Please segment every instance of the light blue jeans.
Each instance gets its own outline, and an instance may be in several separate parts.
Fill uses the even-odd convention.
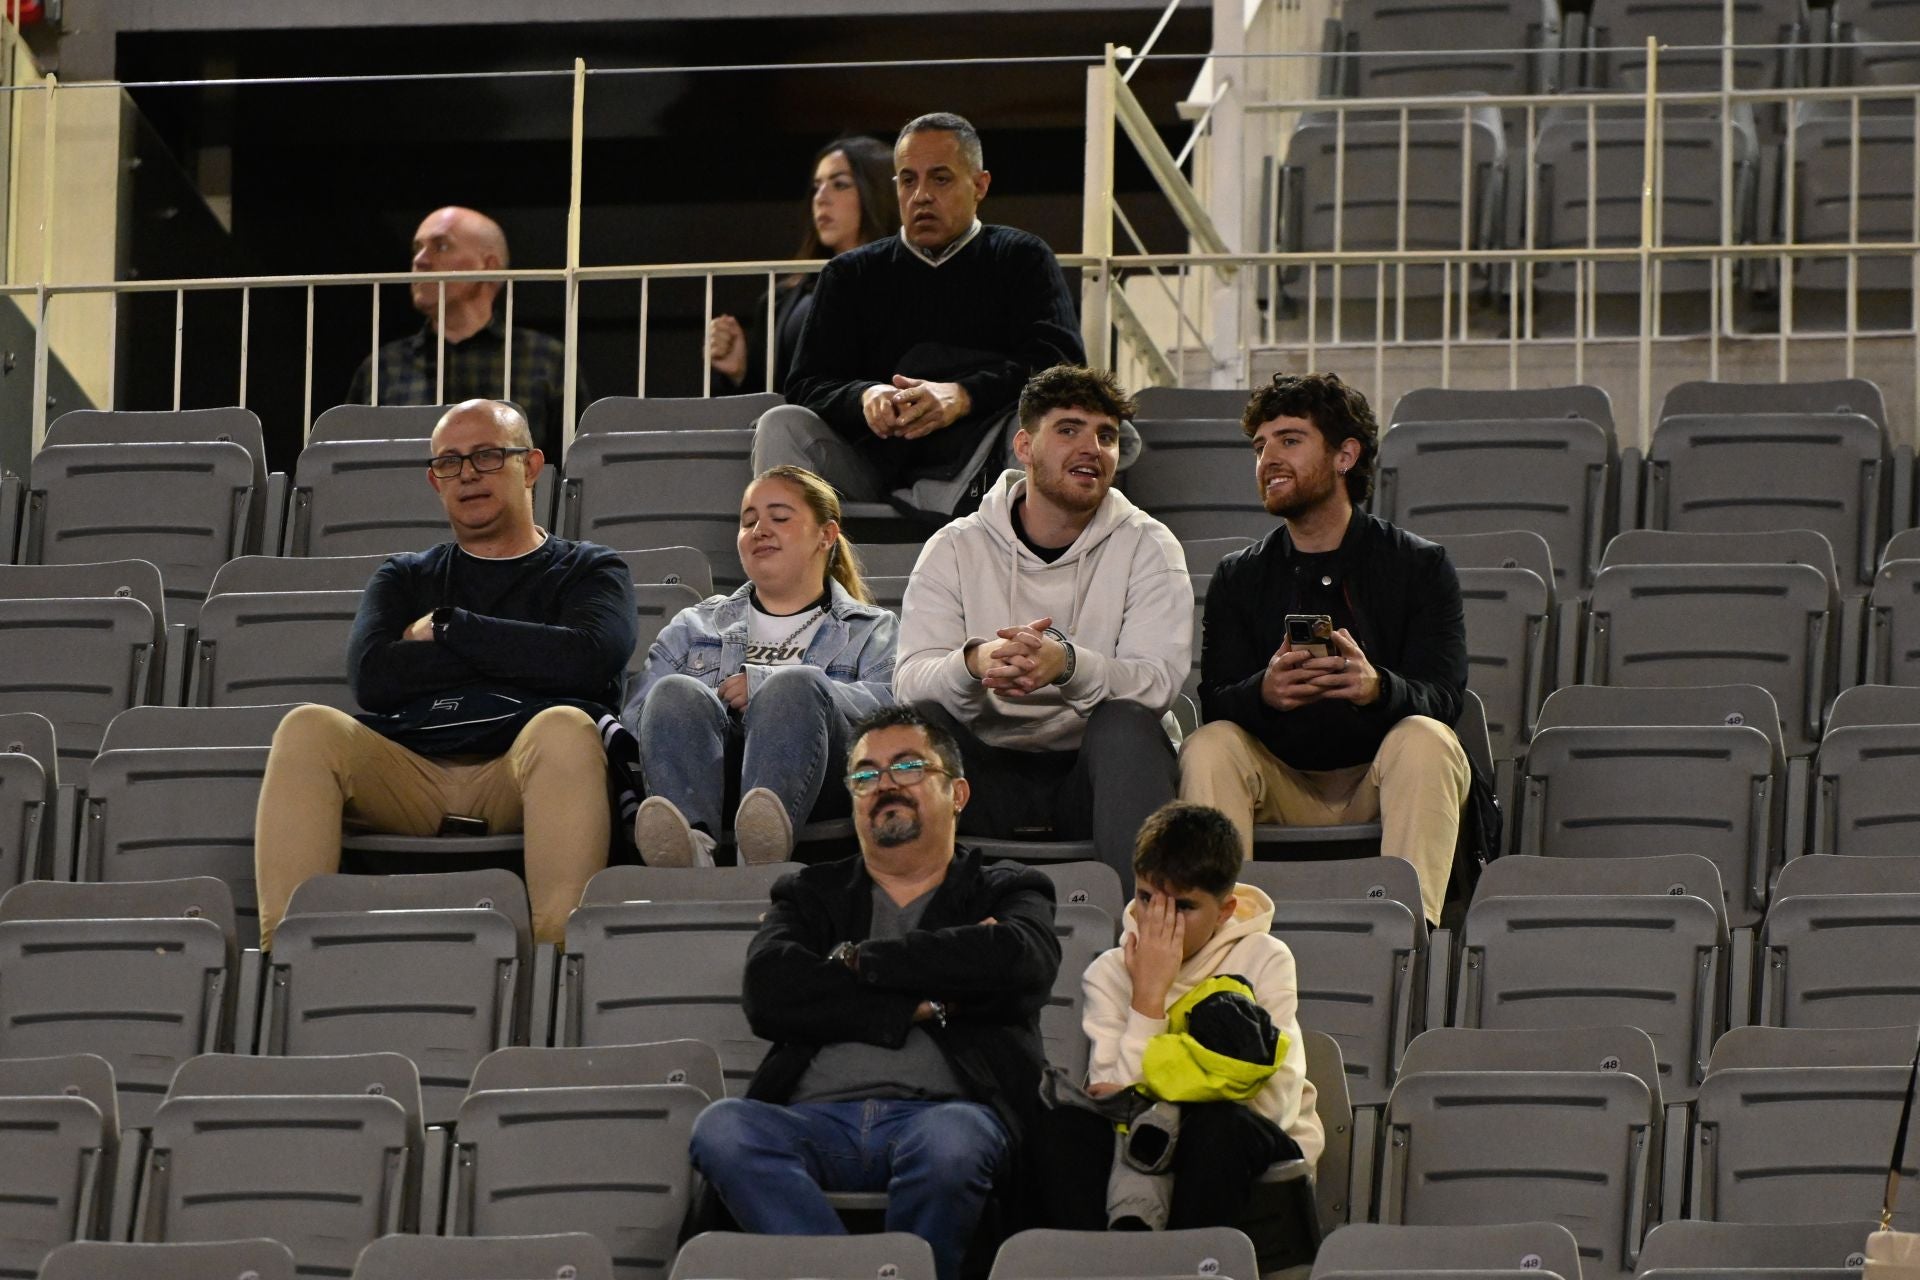
[[[679,673],[664,676],[648,693],[639,718],[637,738],[647,793],[672,801],[692,825],[718,837],[725,825],[726,762],[730,737],[739,739],[739,794],[762,786],[781,798],[796,831],[810,818],[829,779],[838,787],[848,747],[848,720],[834,699],[831,680],[820,667],[801,665],[774,669],[751,698],[744,715],[736,718],[710,687],[693,677]]]
[[[956,1280],[996,1174],[1008,1156],[1009,1138],[993,1111],[980,1103],[883,1100],[779,1104],[730,1098],[709,1105],[696,1120],[691,1139],[692,1163],[705,1175],[742,1229],[763,1234],[844,1235],[845,1227],[825,1197],[826,1191],[887,1191],[886,1230],[912,1232],[930,1244],[940,1280]]]

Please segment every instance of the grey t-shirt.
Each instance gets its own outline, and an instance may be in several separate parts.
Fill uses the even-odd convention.
[[[965,1098],[967,1094],[941,1049],[921,1024],[915,1024],[900,1049],[891,1049],[862,1042],[844,1041],[823,1045],[799,1080],[790,1102],[809,1102],[893,1099],[936,1101]],[[903,906],[897,906],[879,885],[873,886],[872,923],[869,938],[877,940],[898,938],[915,929],[936,888]]]

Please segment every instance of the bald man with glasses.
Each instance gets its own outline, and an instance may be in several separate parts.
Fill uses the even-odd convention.
[[[355,717],[317,703],[294,708],[276,730],[258,803],[255,852],[263,949],[270,944],[295,886],[309,877],[339,870],[343,821],[374,830],[416,836],[524,832],[526,880],[538,939],[557,942],[589,876],[606,865],[611,834],[606,761],[596,720],[620,705],[620,684],[637,635],[631,576],[618,554],[598,545],[555,538],[535,523],[532,494],[544,461],[519,410],[505,401],[471,400],[449,409],[433,431],[425,473],[446,509],[453,539],[427,550],[392,556],[376,571],[363,596],[346,654],[348,683],[365,714]]]
[[[852,727],[847,784],[852,796],[860,856],[807,867],[775,884],[771,907],[748,953],[743,1002],[754,1033],[773,1044],[742,1097],[715,1102],[700,1115],[692,1136],[692,1158],[739,1226],[752,1233],[821,1235],[845,1233],[826,1191],[887,1191],[886,1230],[916,1233],[931,1244],[940,1280],[956,1280],[989,1193],[1012,1169],[1037,1104],[1043,1053],[1038,1024],[1060,962],[1051,882],[1043,873],[1014,865],[984,866],[976,852],[955,846],[955,819],[970,797],[958,746],[950,734],[908,706],[877,711]]]

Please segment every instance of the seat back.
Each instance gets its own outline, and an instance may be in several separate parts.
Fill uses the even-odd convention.
[[[1182,546],[1190,576],[1197,580],[1209,578],[1226,556],[1253,545],[1254,539],[1246,536],[1215,537],[1184,540]],[[1195,595],[1203,597],[1197,587]]]
[[[102,1190],[110,1184],[113,1150],[101,1111],[85,1097],[57,1096],[0,1097],[0,1131],[6,1135],[7,1160],[0,1164],[0,1270],[19,1276],[32,1276],[48,1253],[63,1243],[98,1233],[104,1225],[106,1198]]]
[[[1542,536],[1550,550],[1554,589],[1578,596],[1591,586],[1609,530],[1612,442],[1607,430],[1583,418],[1547,417],[1532,419],[1402,421],[1383,436],[1372,509],[1380,517],[1420,535],[1444,540],[1453,535],[1525,530]],[[1510,480],[1516,473],[1528,476],[1528,484],[1517,489]]]
[[[688,1146],[694,1119],[709,1101],[700,1091],[683,1085],[630,1085],[485,1091],[468,1096],[460,1111],[451,1235],[505,1235],[574,1230],[591,1233],[606,1245],[619,1280],[665,1280],[692,1194]]]
[[[1782,237],[1800,243],[1851,243],[1857,230],[1858,243],[1897,240],[1910,233],[1910,213],[1903,219],[1900,193],[1906,192],[1909,210],[1914,180],[1914,117],[1909,109],[1863,115],[1856,127],[1845,104],[1801,102],[1792,115],[1796,203],[1787,213],[1793,221]],[[1849,288],[1849,259],[1837,257],[1797,257],[1794,281],[1797,307],[1800,289],[1816,294],[1806,301],[1816,304],[1818,292],[1837,293]],[[1891,254],[1885,257],[1860,256],[1853,277],[1859,290],[1909,290],[1912,277],[1910,260]],[[1911,58],[1911,51],[1888,50]]]
[[[1920,1024],[1920,892],[1809,894],[1781,890],[1768,913],[1763,934],[1761,1020],[1769,1025],[1792,1027],[1868,1027]],[[1903,862],[1907,859],[1868,859],[1874,863]]]
[[[663,431],[751,429],[763,413],[786,402],[778,393],[756,392],[738,395],[707,397],[641,397],[607,396],[593,401],[581,414],[578,429],[579,435]]]
[[[1736,1067],[1765,1067],[1902,1065],[1912,1061],[1912,1029],[1905,1027],[1831,1028],[1793,1028],[1753,1025],[1730,1029],[1717,1040],[1709,1064],[1709,1073]]]
[[[1403,1073],[1388,1104],[1378,1216],[1387,1224],[1463,1225],[1546,1218],[1559,1221],[1577,1236],[1586,1278],[1631,1275],[1651,1204],[1655,1102],[1643,1082],[1622,1072],[1475,1072]],[[1525,1157],[1516,1163],[1513,1144],[1524,1133]]]
[[[699,549],[708,559],[717,587],[730,591],[743,580],[736,547],[740,495],[751,478],[751,429],[599,432],[577,436],[567,455],[560,522],[563,535],[612,546],[687,545]]]
[[[361,439],[308,443],[296,463],[285,550],[286,555],[355,556],[422,550],[448,540],[447,516],[439,498],[426,479],[428,446],[420,439]]]
[[[1099,909],[1115,922],[1122,921],[1125,907],[1132,898],[1133,887],[1130,883],[1123,886],[1120,878],[1113,868],[1102,862],[1084,860],[1035,864],[1033,868],[1048,877],[1054,883],[1056,902],[1060,905],[1088,905]]]
[[[1890,560],[1877,571],[1868,601],[1868,636],[1864,678],[1872,684],[1920,687],[1920,560]]]
[[[255,1238],[204,1243],[127,1243],[86,1240],[67,1244],[49,1253],[38,1274],[38,1280],[297,1280],[292,1252],[275,1239]]]
[[[998,1249],[989,1280],[1131,1280],[1180,1275],[1216,1276],[1233,1280],[1259,1274],[1252,1242],[1237,1229],[1220,1227],[1127,1234],[1097,1233],[1039,1229],[1024,1230],[1008,1238]]]
[[[1895,1129],[1909,1072],[1905,1066],[1717,1069],[1708,1076],[1698,1095],[1690,1186],[1691,1211],[1697,1217],[1722,1222],[1815,1223],[1876,1216],[1886,1186],[1889,1137]],[[1895,1220],[1900,1229],[1911,1230],[1920,1222],[1920,1206],[1902,1204]],[[1902,1181],[1915,1175],[1916,1153],[1909,1149]]]
[[[308,443],[374,440],[428,440],[438,422],[453,405],[375,405],[343,404],[329,407],[315,418],[309,431]]]
[[[1396,901],[1417,917],[1423,909],[1418,873],[1405,859],[1370,857],[1362,858],[1245,863],[1241,870],[1240,881],[1262,888],[1276,903],[1309,900],[1360,899]]]
[[[156,1112],[135,1231],[140,1239],[168,1242],[226,1240],[244,1237],[268,1220],[304,1273],[347,1275],[361,1248],[376,1237],[409,1227],[404,1211],[408,1176],[408,1118],[400,1103],[389,1097],[362,1094],[349,1096],[186,1096],[169,1098]]]
[[[53,790],[46,772],[35,757],[21,752],[0,752],[0,886],[9,887],[25,879],[45,876],[46,830],[51,826],[49,800]]]
[[[736,1232],[704,1232],[685,1242],[674,1262],[670,1280],[707,1280],[724,1275],[732,1280],[786,1280],[802,1272],[819,1280],[936,1280],[931,1247],[919,1237],[902,1231],[844,1236],[767,1236]]]
[[[302,557],[269,554],[238,557],[221,566],[215,574],[210,594],[269,593],[323,591],[362,591],[388,557],[383,554]]]
[[[1116,919],[1097,906],[1063,903],[1055,909],[1055,931],[1061,946],[1061,959],[1049,998],[1039,1017],[1039,1028],[1048,1064],[1063,1069],[1071,1078],[1084,1080],[1091,1051],[1083,1025],[1084,995],[1083,976],[1093,961],[1116,944],[1118,932]]]
[[[683,1038],[700,1039],[716,1048],[731,1086],[742,1089],[768,1048],[749,1028],[741,1001],[746,952],[766,910],[765,900],[724,902],[654,901],[582,906],[570,916],[561,964],[561,990],[556,1012],[555,1042],[563,1046],[623,1045]]]
[[[1457,570],[1476,569],[1523,569],[1532,571],[1541,581],[1550,585],[1555,581],[1550,547],[1539,534],[1526,530],[1514,529],[1481,533],[1456,533],[1437,536],[1433,539],[1443,545]]]
[[[910,576],[893,576],[878,575],[863,578],[875,605],[898,614],[902,611],[905,592],[910,582]]]
[[[1388,0],[1350,0],[1340,9],[1341,62],[1330,68],[1345,95],[1364,97],[1395,97],[1482,93],[1521,95],[1553,91],[1558,79],[1560,8],[1553,0],[1448,0],[1417,6],[1401,5]]]
[[[637,585],[683,585],[691,588],[702,599],[713,594],[713,574],[705,554],[695,547],[677,546],[618,552],[629,571],[632,582]]]
[[[1555,418],[1583,419],[1601,427],[1611,442],[1615,426],[1610,397],[1604,387],[1582,384],[1562,387],[1497,389],[1422,387],[1404,393],[1395,404],[1390,421],[1393,426],[1408,422],[1519,420]]]
[[[1888,859],[1859,856],[1826,856],[1817,858],[1796,858],[1782,869],[1775,885],[1775,900],[1805,895],[1858,895],[1920,893],[1920,860],[1903,858]]]
[[[233,1053],[205,1053],[180,1064],[165,1095],[169,1099],[193,1097],[381,1096],[398,1103],[407,1121],[408,1150],[419,1150],[424,1142],[422,1090],[418,1069],[410,1058],[395,1052],[363,1052],[340,1055],[283,1057]]]
[[[231,443],[63,444],[42,449],[33,459],[21,558],[24,563],[53,564],[89,563],[136,555],[160,566],[174,619],[191,624],[220,564],[255,548],[261,521],[254,505],[265,497],[255,489],[256,461],[239,445]]]
[[[581,1231],[543,1235],[466,1237],[396,1234],[382,1237],[368,1244],[357,1259],[351,1280],[471,1280],[482,1276],[564,1278],[568,1280],[614,1280],[613,1264],[605,1245],[596,1237]]]
[[[475,1094],[491,1090],[646,1084],[688,1085],[715,1101],[727,1095],[719,1056],[712,1046],[698,1040],[682,1039],[637,1045],[567,1048],[505,1047],[484,1057],[473,1074],[470,1091]]]
[[[282,719],[294,704],[213,708],[142,706],[120,713],[109,725],[101,751],[158,749],[176,747],[268,747]]]
[[[1885,429],[1862,414],[1708,414],[1665,417],[1656,429],[1647,461],[1645,522],[1648,528],[1735,533],[1807,528],[1822,534],[1832,547],[1843,591],[1861,595],[1873,581],[1878,551],[1887,535],[1890,475]]]
[[[1142,388],[1134,394],[1138,417],[1153,420],[1183,420],[1214,419],[1239,422],[1249,400],[1248,393],[1237,388],[1213,388],[1150,386]]]
[[[1762,731],[1750,725],[1568,726],[1542,730],[1527,750],[1518,852],[1575,858],[1627,858],[1658,850],[1684,848],[1710,858],[1718,869],[1729,919],[1737,928],[1755,925],[1765,908],[1770,878],[1781,854],[1780,795],[1786,780],[1775,776],[1774,748]]]
[[[1353,1105],[1338,1042],[1330,1035],[1319,1030],[1301,1030],[1306,1080],[1315,1087],[1315,1112],[1321,1123],[1325,1144],[1312,1172],[1321,1233],[1327,1235],[1349,1219],[1353,1211],[1349,1205],[1354,1139]]]
[[[1820,736],[1822,712],[1833,688],[1836,638],[1828,579],[1805,564],[1630,564],[1604,568],[1596,580],[1588,623],[1586,674],[1588,683],[1637,685],[1665,688],[1699,685],[1703,680],[1757,684],[1769,690],[1780,709],[1784,739],[1789,754],[1809,754]]]
[[[1566,1227],[1554,1222],[1461,1226],[1417,1226],[1358,1223],[1344,1227],[1324,1239],[1313,1266],[1313,1280],[1335,1272],[1369,1273],[1421,1268],[1466,1269],[1470,1267],[1558,1274],[1568,1280],[1581,1274],[1578,1244]]]
[[[1339,1043],[1351,1101],[1358,1106],[1383,1106],[1414,1025],[1419,962],[1423,949],[1424,920],[1417,896],[1413,907],[1389,898],[1275,900],[1272,932],[1286,943],[1295,958],[1301,1024],[1329,1034]]]
[[[1915,813],[1910,794],[1916,759],[1920,759],[1920,721],[1913,724],[1855,725],[1828,729],[1816,758],[1812,853],[1860,856],[1906,856],[1920,849],[1920,814]]]
[[[1231,422],[1215,419],[1135,420],[1144,448],[1142,459],[1124,475],[1124,488],[1130,500],[1164,524],[1180,540],[1265,537],[1277,522],[1262,507],[1249,444],[1236,416]]]
[[[1882,390],[1871,379],[1854,377],[1823,380],[1747,383],[1702,380],[1677,383],[1663,398],[1659,413],[1660,420],[1686,415],[1770,415],[1774,414],[1863,415],[1885,431],[1890,423]]]
[[[1637,91],[1647,82],[1647,38],[1655,37],[1663,48],[1658,63],[1659,87],[1678,91],[1719,89],[1722,79],[1723,8],[1710,0],[1674,0],[1656,5],[1635,4],[1630,0],[1592,0],[1589,15],[1588,85]],[[1792,46],[1803,36],[1806,13],[1803,0],[1744,0],[1734,7],[1734,87],[1757,89],[1790,86],[1800,82],[1799,61],[1779,46]]]
[[[702,597],[696,589],[684,583],[672,584],[636,584],[633,588],[637,619],[636,643],[627,664],[626,675],[629,682],[636,678],[646,665],[653,644],[663,629],[683,610],[699,603]]]
[[[231,901],[223,883],[205,877],[119,886],[26,882],[0,896],[0,1057],[30,1057],[81,1052],[98,1054],[113,1066],[124,1128],[146,1127],[179,1062],[225,1047],[233,1000],[229,979],[235,937]]]
[[[1715,1222],[1687,1219],[1661,1223],[1647,1235],[1641,1256],[1646,1269],[1730,1267],[1766,1269],[1770,1280],[1776,1268],[1829,1268],[1853,1272],[1863,1264],[1863,1243],[1878,1223],[1870,1220],[1824,1223]]]
[[[1542,707],[1539,722],[1540,730],[1565,726],[1752,726],[1766,735],[1784,759],[1784,746],[1780,731],[1781,718],[1772,694],[1758,685],[1728,685],[1663,688],[1587,684],[1565,686],[1551,693]]]
[[[690,902],[736,901],[766,903],[772,886],[780,879],[798,869],[799,863],[781,863],[704,868],[669,868],[628,865],[610,867],[592,876],[583,892],[582,905],[601,905],[618,903],[679,901]]]
[[[1498,759],[1514,759],[1526,742],[1552,679],[1551,646],[1554,596],[1550,581],[1524,568],[1461,568],[1458,575],[1466,626],[1469,679],[1487,710],[1487,726],[1493,752]]]
[[[347,645],[363,596],[359,590],[311,591],[216,595],[202,609],[188,701],[197,706],[228,706],[315,701],[350,713],[358,710],[348,678]]]

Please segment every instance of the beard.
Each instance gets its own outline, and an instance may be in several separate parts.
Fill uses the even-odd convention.
[[[1067,484],[1063,471],[1043,466],[1035,466],[1030,470],[1029,482],[1034,491],[1062,510],[1078,513],[1095,511],[1103,501],[1111,483],[1100,485],[1094,493],[1087,493]]]
[[[1263,508],[1271,515],[1284,520],[1295,519],[1311,513],[1332,499],[1336,485],[1344,482],[1330,466],[1316,476],[1295,474],[1292,496],[1283,498],[1262,490]]]
[[[910,800],[888,800],[885,807],[870,817],[869,828],[874,844],[882,848],[890,848],[912,843],[920,838],[923,828],[917,804]]]

